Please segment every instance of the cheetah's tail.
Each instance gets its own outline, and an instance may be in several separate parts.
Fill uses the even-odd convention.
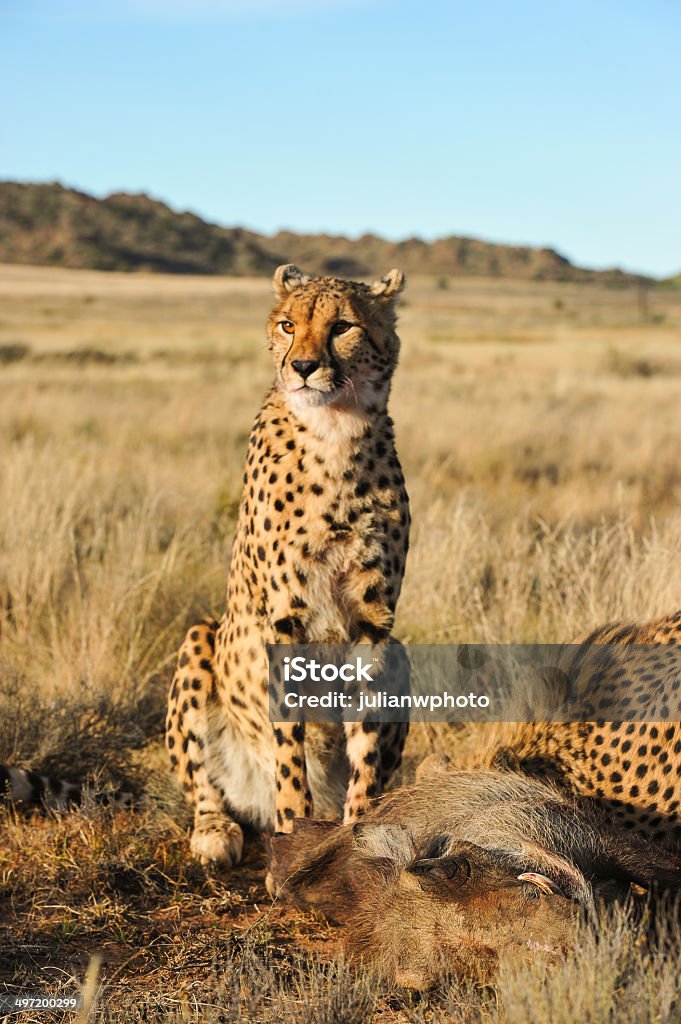
[[[97,803],[120,809],[130,809],[133,804],[132,794],[121,790],[96,791],[51,775],[42,775],[32,771],[10,766],[0,765],[0,804],[35,805],[58,810],[64,810],[71,806],[80,805],[87,792]]]

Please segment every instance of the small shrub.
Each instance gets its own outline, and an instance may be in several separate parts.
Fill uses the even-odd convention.
[[[662,372],[662,366],[647,358],[635,356],[615,348],[609,348],[605,358],[605,368],[607,372],[625,378],[639,377],[648,378],[656,375]]]
[[[20,361],[27,357],[30,351],[30,346],[23,342],[13,342],[0,345],[0,364],[8,364]]]

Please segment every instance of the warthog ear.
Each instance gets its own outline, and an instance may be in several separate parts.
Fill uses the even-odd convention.
[[[416,769],[416,781],[419,782],[433,775],[446,773],[451,767],[451,760],[446,754],[440,754],[434,753],[429,755],[419,763]]]
[[[385,299],[394,299],[402,290],[406,282],[404,273],[397,269],[392,269],[385,275],[374,282],[370,287],[371,295]]]
[[[400,866],[406,866],[415,855],[415,847],[413,839],[409,831],[401,825],[374,825],[370,823],[358,823],[353,826],[354,848],[358,850],[370,858],[393,861]]]
[[[281,300],[285,298],[290,292],[307,284],[311,280],[310,276],[304,273],[295,264],[286,264],[278,267],[275,272],[273,278],[273,285],[276,296]]]

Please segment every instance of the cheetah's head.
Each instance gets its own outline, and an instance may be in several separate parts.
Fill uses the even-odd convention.
[[[397,297],[404,285],[404,276],[400,270],[393,270],[371,285],[330,277],[310,278],[292,264],[279,266],[274,276],[276,302],[268,323],[269,343],[277,372],[279,386],[285,394],[292,410],[300,414],[306,409],[327,406],[337,411],[350,410],[374,411],[385,405],[399,350],[399,340],[395,331]]]

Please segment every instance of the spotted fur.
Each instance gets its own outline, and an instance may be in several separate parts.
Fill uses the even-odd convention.
[[[190,630],[181,649],[169,696],[166,737],[171,763],[195,812],[191,849],[203,862],[236,863],[242,854],[242,823],[289,832],[294,819],[305,816],[358,818],[400,763],[406,726],[270,724],[266,643],[343,642],[372,645],[378,654],[389,640],[405,566],[410,521],[407,496],[387,404],[400,344],[395,329],[397,296],[403,285],[403,274],[394,270],[371,286],[330,277],[310,278],[290,264],[278,269],[274,278],[276,302],[266,328],[277,377],[254,423],[248,444],[243,491],[228,580],[226,610],[219,622],[205,621]]]
[[[681,838],[681,723],[669,720],[679,702],[681,652],[670,651],[666,658],[664,648],[681,644],[681,610],[671,615],[645,624],[611,623],[591,631],[566,648],[565,678],[571,678],[571,697],[580,701],[592,691],[595,680],[601,699],[588,709],[590,721],[502,724],[491,730],[481,762],[487,767],[504,766],[559,780],[577,795],[591,798],[609,809],[618,826],[656,839]],[[627,693],[618,709],[620,721],[607,721],[619,693]],[[621,658],[616,656],[617,644],[632,647]],[[650,644],[658,645],[651,653]]]

